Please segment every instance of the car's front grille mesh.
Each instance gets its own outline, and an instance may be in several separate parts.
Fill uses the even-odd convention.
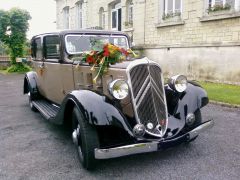
[[[130,80],[132,89],[133,99],[133,104],[139,120],[146,128],[148,123],[152,123],[155,127],[152,129],[147,129],[148,132],[158,135],[160,133],[157,128],[160,123],[161,126],[163,122],[166,122],[167,117],[165,100],[164,96],[161,69],[157,65],[153,64],[143,64],[134,66],[130,70]]]
[[[145,65],[139,65],[138,68],[136,68],[132,69],[131,74],[131,80],[133,89],[133,93],[135,99],[138,91],[139,93],[139,91],[148,75],[148,67]]]

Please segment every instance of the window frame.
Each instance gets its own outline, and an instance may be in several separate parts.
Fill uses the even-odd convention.
[[[214,7],[215,4],[216,4],[216,0],[208,0],[208,4],[211,5],[211,7]],[[222,0],[222,4],[223,6],[226,4],[226,0]],[[236,0],[233,0],[236,1]],[[211,1],[211,2],[210,2]],[[210,7],[210,6],[209,6]]]
[[[117,30],[118,28],[118,10],[116,9],[112,9],[111,14],[111,29],[113,30]],[[113,27],[113,13],[116,13],[116,24],[115,22],[116,26]]]
[[[229,11],[239,11],[240,9],[240,0],[234,0],[234,6],[229,9]],[[206,10],[210,10],[209,9],[214,7],[216,2],[216,0],[206,0]],[[227,1],[228,0],[221,0],[223,1],[222,4],[224,7],[226,5]]]
[[[64,29],[69,29],[70,27],[70,10],[69,6],[65,6],[63,9],[63,21]]]
[[[78,29],[82,29],[83,27],[83,2],[81,1],[79,1],[75,3],[76,12],[75,10],[76,16],[76,28]]]
[[[102,27],[100,28],[105,29],[105,16],[104,9],[102,6],[99,10],[99,27]]]
[[[120,32],[122,28],[122,24],[119,24],[122,22],[122,20],[119,22],[119,11],[122,11],[121,5],[121,3],[116,3],[118,4],[113,5],[111,12],[111,30],[115,30],[118,31],[119,29],[119,25],[120,25]],[[114,11],[116,14],[116,27],[113,27],[113,15]],[[121,19],[122,19],[122,12],[121,13]]]
[[[162,0],[164,1],[163,4],[164,4],[163,11],[164,14],[168,14],[168,2],[170,1],[166,0]],[[176,3],[176,0],[172,0],[173,2],[172,14],[173,13],[177,12],[176,11],[176,5],[175,7]],[[179,0],[181,1],[180,4],[180,12],[182,15],[182,6],[183,0]]]
[[[80,51],[73,53],[69,52],[67,46],[66,47],[67,38],[70,36],[85,37],[83,36],[90,37],[100,37],[98,36],[110,38],[113,37],[111,38],[117,37],[121,37],[125,38],[128,48],[130,48],[130,45],[129,40],[127,36],[123,34],[119,35],[103,34],[100,35],[96,34],[95,35],[89,34],[67,34],[66,36],[65,34],[64,40],[64,44],[66,53],[69,55],[74,55],[83,53],[86,51]]]
[[[134,1],[130,0],[127,2],[127,19],[128,23],[133,24],[133,2]]]
[[[42,61],[44,56],[43,55],[42,39],[41,37],[37,37],[33,39],[31,45],[31,54],[34,61]],[[37,45],[36,41],[39,40],[40,42],[40,46],[38,49]],[[37,54],[38,50],[42,53],[40,53],[41,55],[41,57],[38,57]]]
[[[61,45],[60,41],[61,43],[60,37],[59,35],[52,34],[50,35],[44,36],[43,39],[42,47],[43,53],[43,57],[46,61],[55,62],[59,62],[61,53],[60,52],[61,47],[60,46],[61,46],[60,43]],[[57,37],[59,41],[59,49],[58,55],[50,57],[47,56],[46,43],[46,38],[50,38],[48,37]]]

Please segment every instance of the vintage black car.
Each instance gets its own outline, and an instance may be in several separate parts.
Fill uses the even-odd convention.
[[[80,161],[85,169],[92,169],[96,164],[97,160],[119,157],[133,154],[151,152],[160,150],[177,145],[183,142],[189,142],[197,138],[199,133],[213,126],[213,120],[203,122],[200,109],[208,103],[208,98],[204,89],[198,84],[194,82],[188,81],[184,75],[177,75],[169,79],[168,83],[164,84],[163,73],[160,65],[146,57],[140,58],[130,58],[120,63],[109,64],[108,71],[98,78],[93,82],[97,72],[92,70],[90,65],[81,61],[82,54],[87,51],[91,51],[96,41],[106,42],[125,49],[131,48],[131,42],[126,34],[119,32],[91,30],[82,30],[76,31],[71,30],[52,33],[41,34],[33,37],[31,43],[33,66],[33,71],[26,74],[24,80],[24,94],[28,94],[30,107],[34,111],[38,111],[48,120],[57,124],[61,124],[72,127],[72,139],[78,152]]]

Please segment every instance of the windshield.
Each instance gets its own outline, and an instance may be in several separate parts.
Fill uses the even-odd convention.
[[[129,49],[129,47],[127,37],[123,36],[109,36],[103,35],[105,36],[87,35],[67,35],[65,38],[66,49],[69,54],[76,54],[81,53],[85,51],[90,51],[94,49],[101,49],[103,44],[110,43],[125,49]]]

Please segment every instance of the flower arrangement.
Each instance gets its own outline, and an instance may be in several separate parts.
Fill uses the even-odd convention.
[[[88,64],[92,65],[91,70],[93,71],[97,69],[97,74],[93,80],[94,83],[96,83],[97,78],[107,72],[108,68],[110,64],[114,64],[126,60],[129,55],[129,54],[133,54],[136,58],[136,55],[131,49],[127,50],[124,49],[112,44],[108,43],[103,45],[102,44],[102,48],[98,48],[89,52],[87,52],[83,53],[82,58],[82,62],[88,63]]]

